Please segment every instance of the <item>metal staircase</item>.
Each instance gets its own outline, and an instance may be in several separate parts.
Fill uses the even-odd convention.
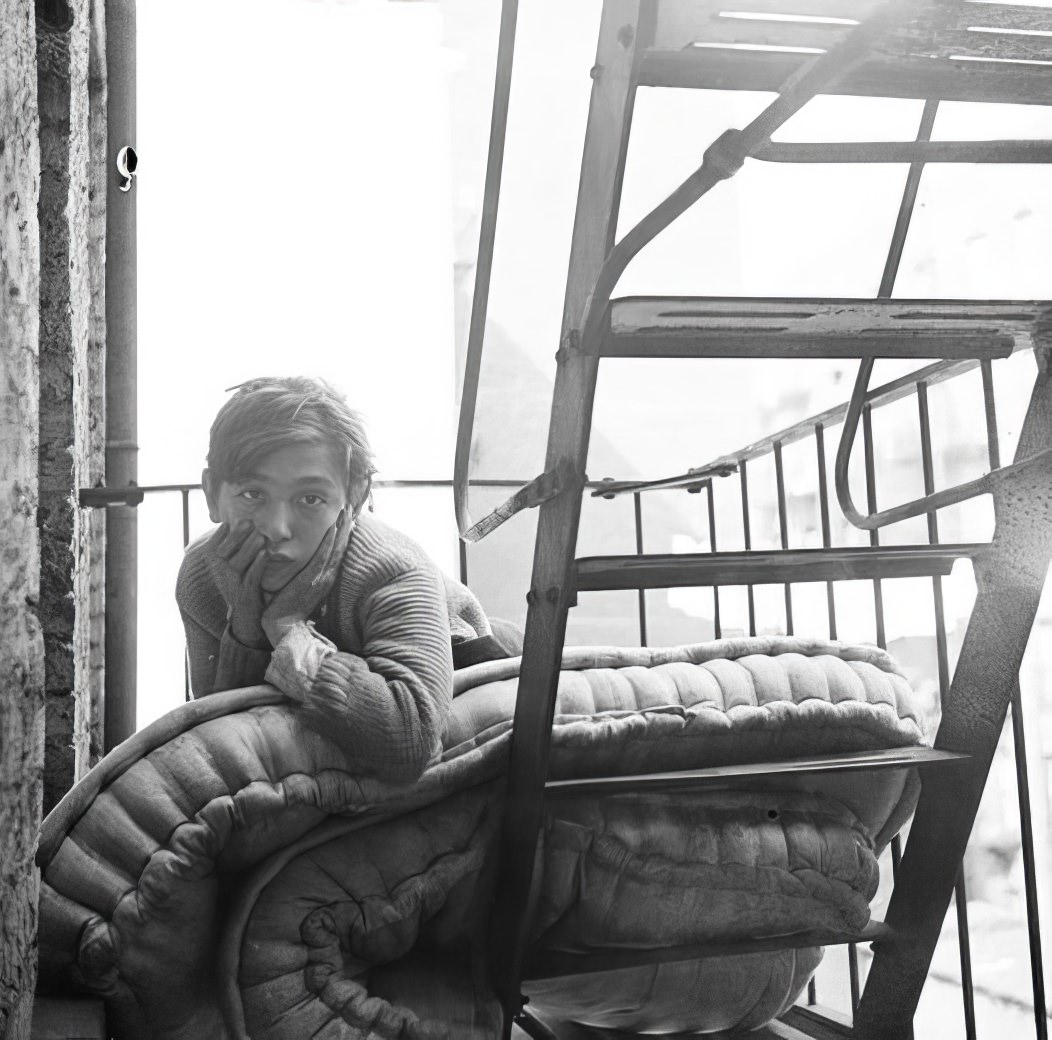
[[[504,1038],[516,1022],[534,1036],[553,1035],[523,1010],[523,980],[782,946],[874,941],[874,963],[847,1036],[906,1038],[1018,675],[1052,548],[1052,385],[1049,381],[1049,308],[1044,302],[891,300],[923,166],[930,162],[1052,162],[1052,143],[1041,141],[930,142],[938,99],[1052,105],[1052,10],[952,0],[747,0],[732,10],[725,0],[606,0],[602,14],[573,238],[544,473],[483,519],[469,517],[467,469],[489,283],[517,4],[505,0],[487,188],[455,477],[455,499],[462,538],[477,541],[523,508],[540,508],[509,776],[495,922],[496,986],[505,1010]],[[960,557],[972,559],[980,589],[933,750],[905,752],[910,765],[925,766],[925,784],[886,920],[861,935],[809,935],[713,947],[536,957],[530,943],[534,872],[545,808],[569,792],[605,793],[659,786],[739,786],[760,775],[902,767],[904,752],[832,756],[641,777],[613,777],[554,783],[547,780],[549,744],[568,611],[579,591],[944,576]],[[873,532],[870,547],[592,557],[575,557],[597,371],[603,357],[859,358],[859,374],[847,412],[834,479],[846,517]],[[894,162],[911,164],[880,287],[875,299],[610,298],[631,257],[696,201],[749,160],[786,162]],[[870,372],[875,358],[936,359],[931,371],[982,365],[1022,348],[1035,351],[1040,370],[1014,462],[966,485],[936,491],[927,447],[924,497],[878,512],[872,494],[864,511],[853,505],[847,471],[856,431],[868,405]],[[640,85],[777,92],[768,107],[742,130],[729,130],[710,145],[698,170],[617,243],[615,232],[635,91]],[[927,99],[915,143],[776,144],[771,135],[819,92]],[[935,509],[981,494],[993,495],[998,527],[990,544],[880,546],[875,529],[909,516],[928,515],[931,541],[936,543]],[[699,487],[738,464],[725,458],[676,478],[597,489],[609,497],[652,487]],[[834,1035],[808,1019],[795,1022],[793,1035]]]

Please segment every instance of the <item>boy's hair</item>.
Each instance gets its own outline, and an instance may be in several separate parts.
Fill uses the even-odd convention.
[[[261,377],[242,383],[219,411],[211,427],[207,463],[210,472],[220,481],[235,481],[247,474],[266,456],[291,443],[314,443],[333,449],[346,460],[348,492],[369,487],[369,479],[375,471],[374,460],[361,416],[349,407],[342,395],[323,380],[304,377]]]

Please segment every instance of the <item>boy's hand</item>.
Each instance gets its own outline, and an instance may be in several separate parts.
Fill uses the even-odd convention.
[[[266,561],[264,550],[265,540],[249,520],[242,520],[232,528],[228,523],[222,523],[208,543],[208,561],[209,569],[229,609],[229,622],[232,634],[237,641],[249,647],[264,648],[270,645],[262,624],[263,604],[261,580]]]
[[[292,580],[279,591],[263,612],[262,626],[272,645],[276,646],[293,624],[306,621],[328,596],[339,573],[353,524],[348,512],[344,508],[333,526],[329,528],[309,562]]]

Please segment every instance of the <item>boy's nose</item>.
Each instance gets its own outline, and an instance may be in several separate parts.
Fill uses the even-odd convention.
[[[269,507],[262,516],[257,517],[256,525],[261,534],[272,543],[286,541],[292,537],[290,517],[288,508],[284,504],[276,503]]]

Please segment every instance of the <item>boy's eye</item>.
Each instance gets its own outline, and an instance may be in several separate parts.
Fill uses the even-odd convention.
[[[238,492],[238,497],[250,501],[259,501],[263,497],[262,492],[256,489],[246,489]]]
[[[306,506],[315,507],[325,504],[325,500],[322,496],[311,493],[303,496],[302,500]]]

